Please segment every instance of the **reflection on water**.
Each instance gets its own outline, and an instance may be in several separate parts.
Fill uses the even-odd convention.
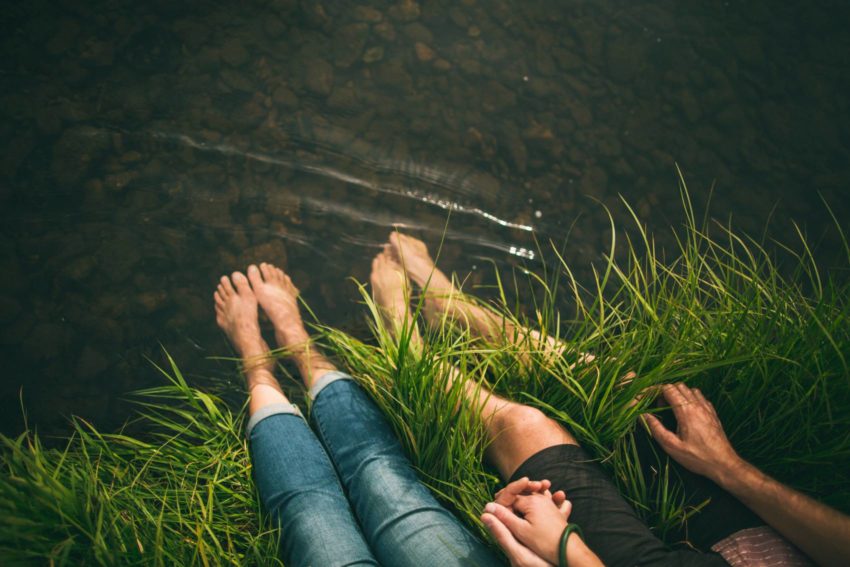
[[[817,240],[829,219],[816,196],[819,191],[842,219],[848,217],[848,92],[846,15],[826,3],[619,1],[422,0],[338,2],[267,0],[244,3],[101,0],[90,3],[33,1],[4,11],[1,110],[0,340],[5,363],[1,428],[9,432],[22,428],[17,394],[22,385],[30,421],[46,431],[63,430],[63,414],[77,413],[107,426],[124,420],[121,394],[157,380],[144,358],[159,359],[163,343],[190,372],[225,375],[227,367],[205,359],[229,351],[214,325],[211,294],[217,276],[262,259],[285,265],[322,321],[358,330],[363,317],[350,276],[366,281],[370,260],[396,224],[437,245],[444,239],[440,262],[477,284],[493,283],[486,258],[502,269],[539,262],[537,243],[571,237],[565,253],[584,273],[603,252],[611,231],[601,205],[611,206],[618,221],[627,220],[618,195],[625,196],[644,220],[657,229],[682,222],[673,161],[682,164],[696,200],[702,204],[715,181],[712,212],[722,219],[732,214],[740,227],[756,233],[773,214],[776,234],[786,234],[790,217],[800,220]]]

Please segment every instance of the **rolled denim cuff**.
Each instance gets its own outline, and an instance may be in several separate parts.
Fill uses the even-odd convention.
[[[252,430],[262,420],[273,415],[284,414],[289,414],[298,416],[303,419],[303,415],[300,410],[295,404],[287,403],[276,403],[267,405],[259,409],[250,417],[246,427],[245,435],[249,439]]]
[[[343,379],[350,380],[354,379],[348,374],[344,372],[334,370],[336,371],[330,371],[321,376],[309,390],[309,395],[312,400],[315,400],[318,394],[326,387],[333,382]]]

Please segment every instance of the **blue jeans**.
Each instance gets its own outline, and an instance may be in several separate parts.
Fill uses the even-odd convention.
[[[422,566],[499,565],[504,562],[449,513],[421,483],[384,417],[363,389],[343,372],[329,372],[311,389],[314,435],[294,405],[280,404],[263,408],[252,416],[248,429],[255,478],[263,505],[281,530],[281,551],[286,566],[330,567],[348,565]]]

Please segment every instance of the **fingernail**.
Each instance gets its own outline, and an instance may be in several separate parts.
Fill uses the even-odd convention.
[[[488,513],[494,513],[496,509],[495,504],[491,502],[491,503],[486,504],[484,510]]]

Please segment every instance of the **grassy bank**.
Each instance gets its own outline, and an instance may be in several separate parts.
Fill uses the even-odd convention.
[[[189,387],[173,361],[170,369],[162,371],[168,385],[135,393],[140,411],[130,428],[142,435],[100,433],[78,418],[73,423],[75,432],[64,450],[46,449],[31,431],[15,439],[0,437],[2,447],[0,493],[0,563],[6,565],[275,565],[276,535],[263,524],[250,475],[250,464],[243,431],[244,410],[234,411],[213,394]]]
[[[467,379],[538,407],[565,424],[610,471],[623,492],[662,535],[679,524],[689,511],[682,506],[676,477],[659,458],[656,477],[645,476],[630,439],[639,425],[636,415],[654,407],[650,398],[631,403],[647,386],[680,379],[699,386],[715,404],[735,446],[747,458],[774,475],[846,511],[850,509],[850,288],[845,277],[819,270],[803,237],[786,248],[793,265],[780,270],[774,257],[758,243],[738,235],[725,225],[705,225],[695,218],[685,195],[686,225],[678,234],[679,251],[662,259],[638,222],[635,240],[613,241],[593,280],[579,282],[553,247],[546,272],[518,277],[525,310],[518,309],[506,293],[491,307],[516,323],[530,326],[569,345],[562,358],[545,354],[537,341],[510,345],[476,342],[449,318],[427,331],[425,352],[411,352],[405,335],[397,342],[389,336],[363,288],[365,303],[372,313],[374,337],[366,342],[333,328],[323,328],[323,341],[370,391],[391,422],[426,483],[472,525],[499,481],[481,462],[485,442],[479,421],[460,396],[461,383],[447,388],[444,361],[462,368]],[[195,564],[272,564],[276,534],[263,527],[250,478],[250,464],[241,431],[244,414],[211,394],[188,386],[173,364],[167,386],[139,393],[140,416],[132,428],[144,436],[99,433],[78,419],[66,450],[45,449],[33,432],[2,441],[0,493],[0,552],[6,564]],[[850,267],[850,248],[845,255],[840,271]],[[584,362],[578,353],[595,353],[596,359]],[[621,380],[629,370],[638,373],[632,381]]]

